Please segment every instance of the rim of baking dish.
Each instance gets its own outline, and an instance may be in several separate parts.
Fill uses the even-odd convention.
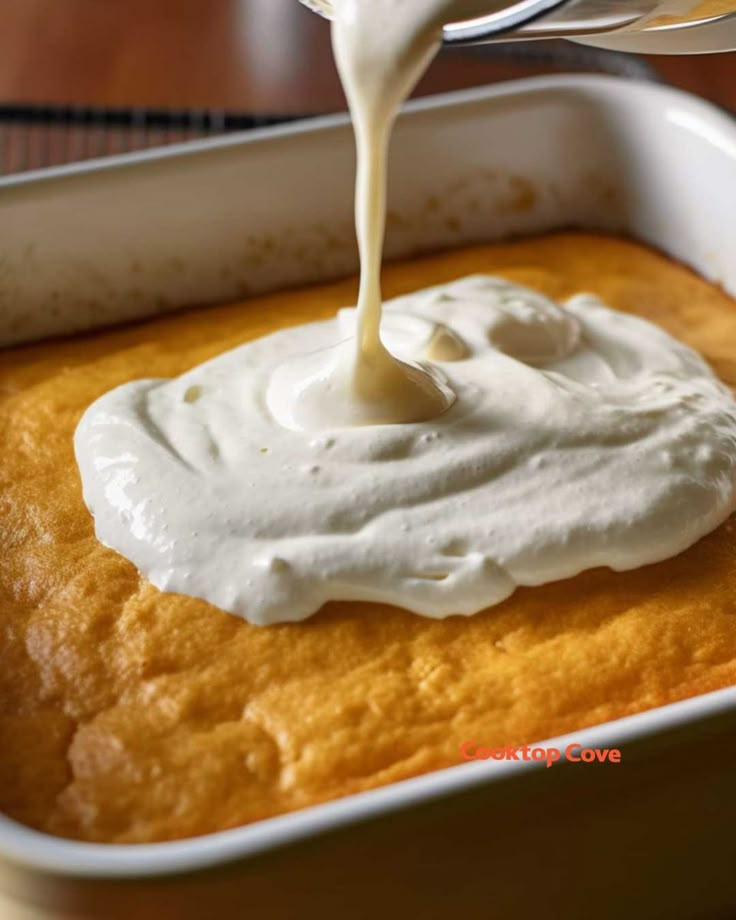
[[[36,831],[0,813],[0,857],[31,869],[80,878],[122,879],[177,875],[238,861],[401,809],[409,808],[545,767],[545,763],[473,761],[236,828],[176,841],[145,844],[84,843]],[[609,76],[576,74],[535,77],[413,100],[405,110],[424,111],[500,98],[520,98],[547,90],[580,92],[584,97],[607,96],[625,101],[626,95],[645,96],[659,115],[667,108],[667,117],[680,120],[736,161],[736,123],[728,112],[687,92],[664,85]],[[348,124],[348,116],[342,113],[219,137],[28,172],[0,179],[0,193],[28,183],[35,184],[179,156],[198,155],[213,150]],[[729,687],[537,743],[561,747],[574,741],[590,747],[620,745],[736,710],[736,687]]]
[[[494,783],[529,772],[547,768],[545,762],[476,760],[346,797],[234,828],[176,841],[139,844],[88,843],[57,837],[32,829],[0,814],[0,856],[29,868],[78,878],[120,879],[178,875],[203,870],[253,857],[312,837]],[[529,744],[562,748],[573,743],[592,748],[617,747],[699,722],[703,718],[736,712],[736,687],[730,687],[574,732]],[[552,766],[552,770],[567,768],[564,760]]]
[[[706,141],[736,159],[736,120],[728,109],[671,85],[644,79],[596,73],[572,73],[543,75],[509,80],[501,83],[431,95],[410,100],[402,108],[402,114],[412,114],[510,98],[522,100],[526,97],[563,91],[577,93],[582,97],[627,103],[627,97],[646,101],[659,117],[685,124]],[[273,139],[344,127],[351,123],[347,111],[302,118],[289,122],[173,144],[21,172],[0,177],[0,195],[26,185],[41,186],[46,183],[183,157],[195,157],[215,151],[258,143]]]

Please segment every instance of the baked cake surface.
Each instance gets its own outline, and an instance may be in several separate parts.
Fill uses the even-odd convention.
[[[623,574],[598,569],[563,582],[517,591],[508,601],[474,617],[435,621],[377,604],[333,603],[302,624],[256,627],[193,598],[161,593],[141,578],[131,564],[97,542],[82,497],[71,440],[83,410],[102,393],[132,378],[175,375],[235,345],[287,325],[325,318],[356,299],[354,280],[176,315],[126,328],[3,352],[0,368],[0,808],[12,817],[53,834],[94,841],[137,842],[179,838],[239,825],[461,762],[459,745],[471,739],[490,746],[534,741],[736,683],[736,528],[732,520],[673,560]],[[596,293],[614,308],[643,315],[702,352],[725,382],[736,385],[736,305],[725,293],[657,253],[621,239],[569,233],[460,250],[386,266],[386,297],[478,272],[495,273],[562,299],[584,290]]]

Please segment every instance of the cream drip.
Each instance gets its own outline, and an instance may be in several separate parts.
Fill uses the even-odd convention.
[[[369,0],[338,0],[334,5],[332,36],[335,57],[352,116],[357,149],[356,228],[360,254],[361,272],[355,336],[352,342],[341,346],[332,354],[300,358],[276,371],[270,387],[269,402],[278,418],[290,427],[312,430],[338,425],[365,425],[424,421],[438,416],[453,403],[455,396],[438,374],[422,364],[408,364],[390,353],[381,339],[381,262],[385,225],[388,150],[392,126],[401,103],[405,100],[439,48],[443,23],[487,12],[494,7],[492,0]]]

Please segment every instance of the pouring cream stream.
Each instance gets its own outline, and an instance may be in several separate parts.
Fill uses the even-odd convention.
[[[356,335],[352,341],[337,347],[332,354],[311,356],[278,369],[268,391],[268,403],[277,418],[288,427],[311,430],[335,426],[427,421],[443,412],[454,402],[454,394],[437,371],[422,365],[401,361],[388,352],[380,337],[381,287],[380,277],[386,212],[388,151],[393,124],[398,111],[439,49],[443,23],[492,11],[490,0],[335,0],[332,28],[334,54],[351,113],[357,149],[356,222],[361,268]]]

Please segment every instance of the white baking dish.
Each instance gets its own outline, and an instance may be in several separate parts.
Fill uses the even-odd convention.
[[[471,912],[480,917],[663,917],[730,916],[736,909],[735,858],[736,687],[576,733],[572,738],[586,745],[623,748],[622,765],[590,767],[476,762],[231,831],[176,843],[126,847],[82,844],[49,837],[0,817],[0,919],[14,918],[231,918],[257,911],[264,917],[449,917]],[[353,159],[351,132],[344,116],[283,128],[0,181],[0,340],[5,343],[344,273],[356,268],[351,216]],[[415,102],[400,119],[393,148],[388,253],[393,256],[467,241],[569,226],[617,230],[650,242],[736,292],[736,125],[722,112],[694,98],[664,87],[598,77],[552,77]]]

